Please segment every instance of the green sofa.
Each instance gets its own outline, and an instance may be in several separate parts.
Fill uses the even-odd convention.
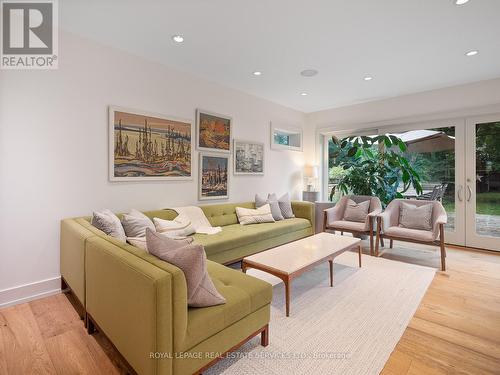
[[[81,305],[81,314],[91,332],[95,326],[107,336],[134,370],[140,374],[191,374],[199,371],[217,360],[218,355],[236,347],[261,332],[263,345],[267,344],[272,290],[270,284],[237,271],[223,265],[239,260],[248,255],[314,234],[314,205],[307,202],[293,202],[292,207],[296,218],[277,222],[242,226],[237,221],[235,210],[236,206],[254,208],[254,203],[222,204],[201,206],[211,225],[224,227],[221,233],[213,235],[194,235],[194,241],[204,245],[208,260],[208,271],[218,290],[226,299],[227,304],[205,308],[188,308],[185,276],[180,269],[151,255],[145,251],[108,236],[90,224],[90,217],[64,219],[61,223],[61,264],[62,286],[69,287]],[[145,212],[147,216],[171,220],[178,214],[167,209]]]

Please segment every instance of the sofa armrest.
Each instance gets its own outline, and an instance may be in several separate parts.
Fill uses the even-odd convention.
[[[315,227],[315,207],[314,203],[305,201],[293,201],[291,202],[292,206],[292,209],[295,216],[295,217],[300,218],[308,219],[311,223],[312,228],[314,229]]]
[[[187,328],[181,323],[187,319],[187,294],[185,285],[176,285],[172,274],[102,238],[94,237],[87,240],[86,249],[86,291],[87,311],[91,318],[139,374],[173,374],[172,359],[175,355],[174,336],[182,333]],[[179,311],[175,306],[183,303],[186,317],[179,316]],[[161,359],[152,357],[158,352]]]

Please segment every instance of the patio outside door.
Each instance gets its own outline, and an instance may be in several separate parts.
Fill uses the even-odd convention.
[[[466,246],[500,251],[500,114],[497,115],[469,118],[466,122],[466,153],[465,193],[464,197],[466,216]]]

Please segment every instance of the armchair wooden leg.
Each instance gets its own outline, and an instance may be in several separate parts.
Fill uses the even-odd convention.
[[[373,256],[373,250],[374,252],[373,245],[373,217],[369,217],[369,223],[370,229],[369,233],[370,247],[370,255]]]
[[[327,212],[324,212],[323,219],[323,232],[326,232],[327,224]]]
[[[390,243],[390,249],[394,248],[393,247],[393,241],[391,238]]]
[[[446,271],[446,259],[445,261],[446,256],[446,252],[444,238],[444,225],[442,224],[441,223],[439,227],[440,233],[440,241],[441,261],[441,269],[442,271]]]
[[[375,256],[379,257],[379,250],[380,232],[380,218],[377,218],[376,236],[375,245]]]
[[[343,235],[343,233],[345,232],[341,231],[341,235]]]
[[[384,240],[381,236],[380,238],[380,243],[381,247],[385,247]]]

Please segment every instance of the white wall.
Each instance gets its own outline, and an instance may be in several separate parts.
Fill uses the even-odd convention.
[[[355,128],[371,127],[374,123],[381,122],[412,122],[423,116],[446,117],[452,115],[473,113],[480,107],[500,103],[500,79],[486,81],[440,89],[371,102],[310,113],[307,116],[307,123],[309,127],[314,129],[329,128],[339,130]]]
[[[235,138],[265,142],[265,176],[231,176],[230,202],[253,200],[255,192],[264,193],[273,191],[280,193],[288,191],[297,199],[302,188],[301,172],[306,153],[269,150],[269,121],[282,125],[305,126],[305,114],[195,77],[92,42],[63,31],[60,38],[60,54],[59,69],[54,71],[0,71],[0,239],[0,305],[33,292],[44,293],[44,288],[27,287],[8,291],[6,289],[47,279],[53,289],[59,275],[59,222],[61,218],[91,214],[93,209],[107,207],[116,211],[123,211],[131,208],[150,209],[181,205],[197,204],[197,172],[191,182],[162,182],[110,183],[108,179],[107,128],[107,106],[111,104],[165,114],[194,120],[196,107],[230,115],[233,119]],[[195,153],[193,171],[197,171],[198,154]]]

